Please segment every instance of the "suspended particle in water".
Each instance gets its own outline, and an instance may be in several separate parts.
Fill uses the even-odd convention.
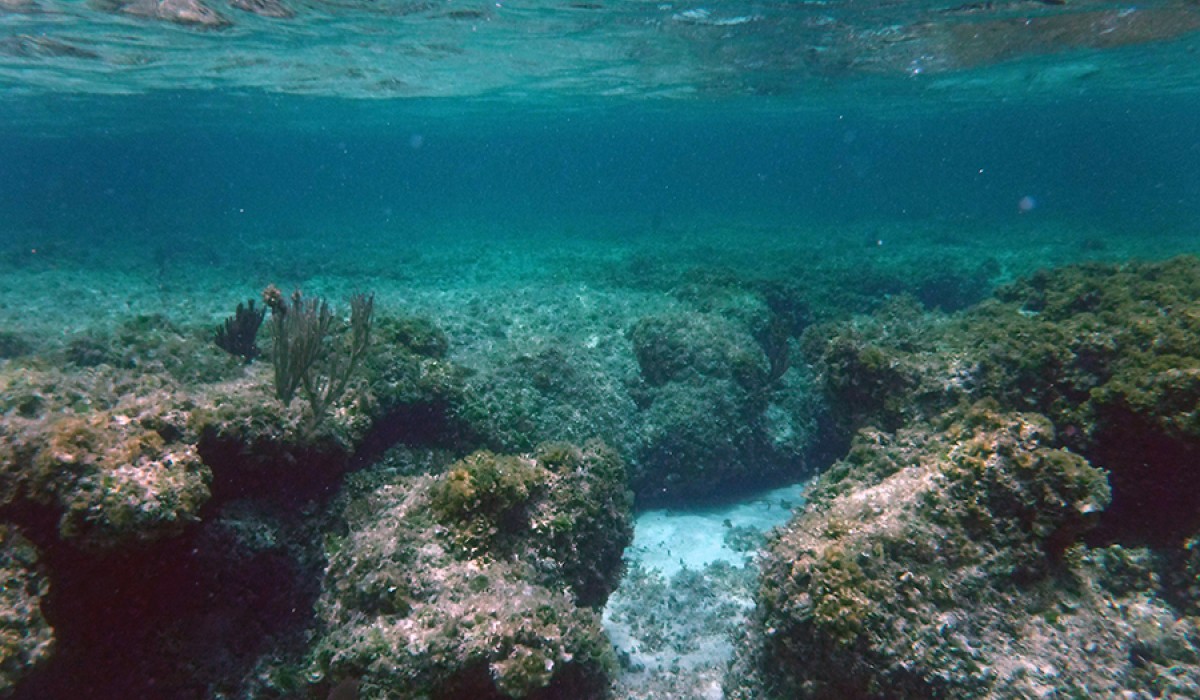
[[[1037,207],[1037,200],[1033,197],[1029,195],[1024,195],[1018,202],[1018,211],[1021,213],[1029,213]]]

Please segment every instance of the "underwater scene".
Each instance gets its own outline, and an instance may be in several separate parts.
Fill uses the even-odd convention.
[[[0,0],[0,698],[19,700],[956,700],[1200,698],[1200,3],[1195,0],[710,0]]]

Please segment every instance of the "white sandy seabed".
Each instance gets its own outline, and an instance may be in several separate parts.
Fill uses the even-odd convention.
[[[807,481],[762,493],[737,503],[691,510],[650,510],[637,515],[634,538],[625,555],[630,574],[610,598],[603,617],[604,626],[623,663],[618,689],[629,699],[658,700],[683,697],[710,700],[722,699],[721,678],[732,654],[737,632],[753,607],[754,552],[740,551],[730,546],[730,534],[765,533],[787,522],[802,502]]]

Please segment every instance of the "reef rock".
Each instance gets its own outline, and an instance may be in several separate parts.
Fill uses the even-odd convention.
[[[730,699],[759,698],[1029,698],[1053,692],[1075,697],[1196,697],[1200,687],[1196,619],[1181,616],[1163,599],[1149,550],[1085,546],[1080,540],[1111,499],[1105,473],[1075,453],[1055,448],[1051,423],[1037,414],[1006,413],[986,402],[895,433],[861,430],[848,456],[815,481],[806,507],[767,548],[757,600],[756,622],[728,683]]]
[[[624,465],[612,450],[596,442],[582,447],[549,444],[530,457],[502,456],[480,451],[456,463],[442,475],[400,478],[372,490],[346,507],[349,534],[333,543],[323,591],[316,610],[324,631],[313,648],[310,677],[360,680],[360,698],[408,697],[448,698],[602,697],[616,657],[600,625],[600,610],[621,573],[621,554],[632,538],[631,499],[625,487]]]
[[[229,0],[232,7],[261,16],[278,19],[285,19],[292,18],[295,13],[278,0]]]
[[[103,372],[73,376],[50,372],[19,370],[0,378],[10,410],[0,421],[0,505],[12,507],[33,504],[50,507],[58,516],[58,536],[88,549],[105,549],[175,536],[198,518],[198,512],[208,499],[211,473],[198,454],[188,427],[190,398],[171,389],[169,382],[127,380],[123,385],[112,386],[113,377]]]
[[[640,441],[634,456],[633,486],[642,503],[695,498],[711,498],[781,480],[804,463],[803,453],[811,441],[811,407],[802,399],[812,394],[792,382],[801,382],[800,373],[789,374],[789,334],[771,327],[772,318],[760,301],[750,322],[739,322],[733,314],[683,312],[643,317],[627,333],[639,368],[639,382],[631,390],[640,409]]]
[[[898,300],[868,317],[810,328],[802,344],[827,402],[826,432],[847,441],[854,431],[867,425],[890,431],[933,417],[961,402],[991,398],[1008,410],[1040,413],[1053,423],[1059,442],[1108,471],[1114,498],[1092,540],[1170,549],[1200,530],[1200,490],[1194,488],[1200,453],[1200,260],[1186,255],[1167,261],[1119,265],[1087,264],[1041,272],[997,290],[994,298],[954,316],[933,315]]]
[[[97,4],[102,10],[121,13],[139,17],[173,22],[178,24],[209,28],[223,28],[232,24],[228,19],[199,0],[98,0]]]
[[[10,695],[18,681],[41,664],[50,656],[54,643],[54,631],[43,616],[40,605],[49,588],[48,580],[39,563],[39,555],[36,548],[12,528],[0,524],[0,696]]]

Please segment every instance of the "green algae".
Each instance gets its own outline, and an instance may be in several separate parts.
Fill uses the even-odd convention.
[[[1069,698],[1102,692],[1196,693],[1195,642],[1194,534],[1199,527],[1195,492],[1196,425],[1200,262],[1186,257],[1158,263],[1090,264],[1043,272],[998,290],[994,299],[952,316],[885,306],[870,317],[808,328],[801,344],[828,402],[828,424],[843,435],[849,449],[810,489],[807,509],[770,544],[758,596],[757,651],[739,658],[727,689],[731,697],[1018,698],[1049,682]],[[1135,652],[1130,656],[1089,642],[1099,637],[1125,640]],[[1024,658],[1057,658],[1052,674],[1019,665]],[[1055,650],[1086,647],[1082,660]],[[1137,612],[1115,617],[1112,609]]]
[[[398,693],[447,699],[466,692],[478,697],[528,697],[573,688],[584,697],[599,697],[616,660],[599,625],[598,608],[615,586],[621,570],[620,557],[632,534],[623,464],[610,449],[596,442],[580,447],[559,443],[544,447],[536,455],[516,456],[477,452],[451,465],[444,473],[382,482],[363,498],[357,499],[350,532],[329,549],[330,567],[317,613],[327,631],[314,645],[310,661],[320,676],[361,676],[365,697],[383,697]]]

